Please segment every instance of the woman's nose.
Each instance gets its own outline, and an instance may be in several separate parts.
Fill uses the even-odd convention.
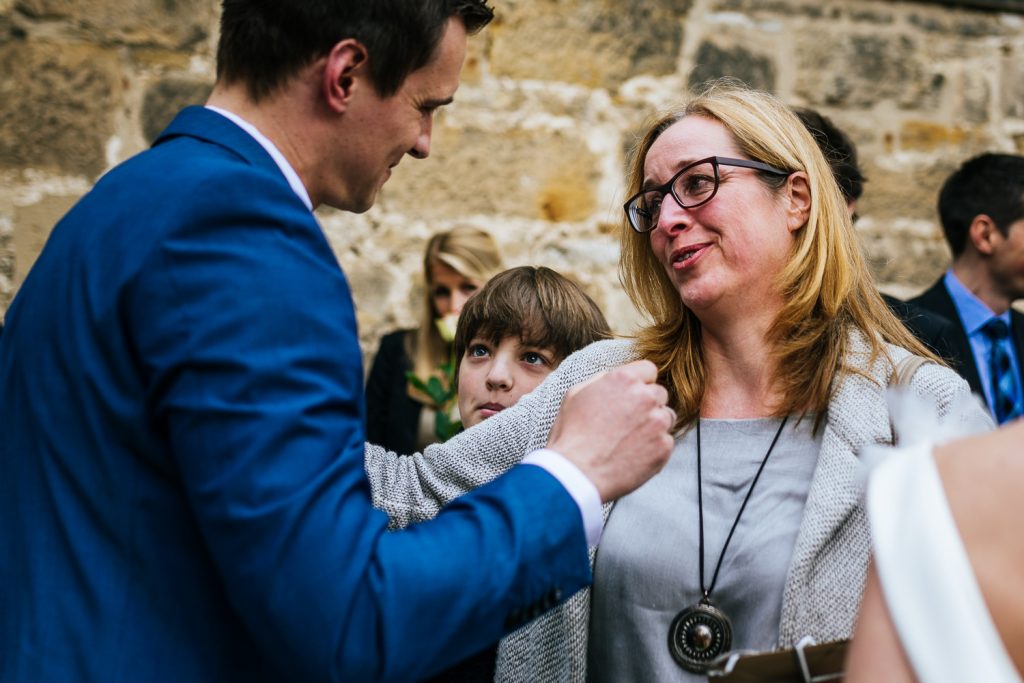
[[[664,232],[672,232],[686,229],[690,223],[690,217],[689,210],[684,208],[678,203],[673,195],[670,193],[665,195],[661,203],[655,230],[660,230]]]
[[[455,314],[460,314],[463,308],[471,295],[457,290],[452,294],[450,306],[450,313]]]

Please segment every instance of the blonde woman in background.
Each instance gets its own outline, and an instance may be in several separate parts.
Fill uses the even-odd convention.
[[[457,318],[467,300],[494,275],[503,269],[500,252],[492,236],[479,228],[460,226],[431,236],[424,253],[423,269],[426,286],[419,327],[412,329],[395,331],[383,337],[369,373],[366,389],[367,421],[367,441],[397,452],[414,452],[440,440],[435,428],[436,412],[434,402],[407,379],[407,371],[424,381],[436,376],[447,389],[449,379],[441,368],[452,360],[452,342]]]

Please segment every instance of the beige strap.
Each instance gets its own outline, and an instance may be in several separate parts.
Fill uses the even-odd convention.
[[[909,385],[917,371],[921,366],[929,361],[928,359],[911,353],[895,364],[893,373],[890,378],[890,386],[905,386]],[[897,445],[897,440],[894,428],[890,420],[891,445]]]
[[[925,358],[911,353],[895,365],[894,371],[890,379],[890,386],[904,386],[909,384],[919,368],[929,361]]]

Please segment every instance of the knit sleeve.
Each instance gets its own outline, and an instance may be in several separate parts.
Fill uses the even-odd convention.
[[[925,364],[917,371],[910,384],[912,392],[919,397],[931,397],[935,402],[938,416],[956,428],[956,432],[964,434],[981,432],[993,429],[995,425],[983,402],[979,397],[972,395],[968,383],[950,369],[934,364]]]
[[[518,463],[531,451],[544,446],[565,394],[572,387],[602,371],[631,360],[632,348],[628,342],[615,340],[595,343],[572,355],[534,391],[520,399],[517,404],[457,435],[447,442],[430,446],[422,453],[407,455],[397,454],[369,443],[365,447],[365,468],[371,486],[374,505],[389,514],[391,528],[398,528],[433,517],[445,505],[457,497],[499,476]]]

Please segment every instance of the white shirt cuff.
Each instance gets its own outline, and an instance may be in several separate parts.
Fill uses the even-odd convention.
[[[577,466],[560,454],[549,449],[539,449],[526,456],[521,463],[538,466],[544,469],[560,482],[577,504],[581,515],[589,547],[595,547],[600,540],[603,528],[603,512],[600,496],[596,487]]]

